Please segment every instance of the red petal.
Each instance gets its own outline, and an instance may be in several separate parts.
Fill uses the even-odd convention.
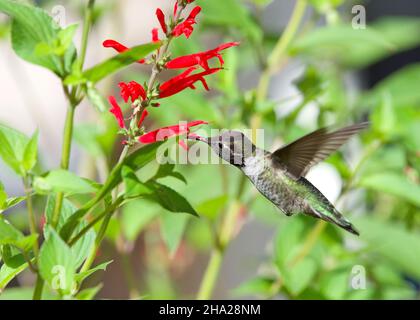
[[[159,7],[156,11],[156,15],[157,17],[163,32],[166,34],[167,34],[167,28],[165,20],[165,15],[161,9]]]
[[[128,50],[128,47],[127,47],[116,41],[111,39],[103,41],[103,45],[104,47],[109,48],[109,47],[114,49],[118,52],[124,52]]]
[[[193,21],[200,12],[201,12],[201,7],[199,6],[195,6],[197,7],[194,7],[187,19],[187,20],[192,19]]]
[[[118,42],[114,40],[110,39],[109,40],[105,40],[103,43],[103,46],[107,48],[112,48],[116,50],[117,52],[121,53],[126,51],[130,49],[129,48]],[[143,64],[145,63],[145,59],[142,59],[138,60],[138,63]]]
[[[144,111],[143,111],[138,123],[138,128],[140,128],[145,119],[148,115],[148,112],[146,108]]]
[[[165,82],[160,86],[160,90],[163,91],[167,89],[169,87],[175,84],[181,80],[184,79],[192,73],[197,68],[193,67],[186,70],[182,73],[176,76]]]
[[[193,121],[193,122],[161,128],[150,132],[138,138],[141,143],[148,144],[153,143],[159,141],[163,141],[168,138],[174,136],[178,136],[189,132],[190,128],[198,125],[205,124],[209,123],[205,121]]]
[[[110,110],[111,113],[113,113],[118,122],[120,128],[125,128],[124,120],[123,116],[122,111],[115,98],[116,97],[110,96],[109,99],[109,101],[112,106],[112,107]]]
[[[153,30],[152,28],[152,40],[153,42],[157,42],[159,41],[158,28],[154,28]]]

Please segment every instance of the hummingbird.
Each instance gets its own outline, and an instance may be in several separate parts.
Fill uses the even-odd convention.
[[[254,145],[241,131],[225,131],[218,136],[206,138],[196,135],[189,135],[189,139],[206,142],[216,154],[222,159],[241,170],[249,179],[260,193],[270,201],[282,212],[288,216],[302,213],[334,224],[355,235],[360,235],[355,228],[314,185],[307,180],[305,176],[311,167],[324,160],[346,142],[349,138],[368,127],[369,122],[351,125],[332,132],[329,128],[322,128],[304,136],[293,142],[284,146],[273,152],[266,151]]]

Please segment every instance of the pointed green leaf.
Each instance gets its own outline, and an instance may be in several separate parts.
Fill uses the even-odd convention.
[[[169,251],[170,255],[175,254],[182,239],[190,216],[183,214],[179,214],[175,215],[169,212],[164,212],[161,216],[162,228],[161,230],[163,239]]]
[[[113,262],[112,260],[101,264],[93,268],[83,272],[79,273],[75,275],[75,280],[80,284],[87,278],[98,271],[105,271],[108,265]]]
[[[50,45],[54,43],[58,38],[61,29],[45,11],[39,8],[14,1],[4,0],[0,0],[0,10],[13,18],[12,29],[12,44],[15,51],[21,58],[27,61],[47,68],[60,76],[64,76],[68,70],[76,54],[75,48],[72,43],[65,52],[64,66],[59,56],[53,54],[39,55],[35,54],[37,46],[43,43]]]
[[[49,172],[45,177],[36,177],[34,181],[34,188],[40,193],[59,192],[63,192],[67,194],[79,194],[94,193],[96,190],[92,183],[87,180],[80,177],[69,171],[60,169]]]
[[[65,80],[65,84],[71,85],[83,83],[90,82],[94,84],[106,77],[122,68],[134,63],[139,60],[145,57],[152,52],[156,50],[161,46],[161,42],[156,42],[137,46],[132,48],[109,59],[101,63],[86,71],[79,77],[74,77],[70,76]]]
[[[31,138],[26,146],[23,157],[23,166],[28,173],[35,165],[37,161],[38,149],[38,130]]]
[[[74,287],[75,268],[76,269],[74,256],[71,249],[59,236],[55,231],[47,225],[48,237],[43,244],[40,250],[39,259],[39,270],[44,280],[49,284],[51,288],[60,292],[63,294],[70,294]]]

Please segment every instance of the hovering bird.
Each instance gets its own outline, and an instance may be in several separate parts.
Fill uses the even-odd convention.
[[[311,167],[325,159],[347,141],[351,137],[367,127],[369,123],[361,123],[342,128],[336,131],[330,131],[327,127],[315,131],[277,150],[272,153],[257,147],[242,133],[237,131],[227,131],[218,136],[207,138],[194,135],[188,138],[207,143],[219,157],[238,168],[245,174],[260,192],[287,216],[302,213],[335,224],[353,234],[360,235],[354,227],[331,203],[323,194],[304,177]]]

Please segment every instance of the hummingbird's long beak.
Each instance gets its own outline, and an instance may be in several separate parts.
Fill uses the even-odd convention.
[[[209,142],[209,138],[207,138],[194,134],[189,134],[187,137],[187,139],[191,140],[200,141],[207,143]]]

